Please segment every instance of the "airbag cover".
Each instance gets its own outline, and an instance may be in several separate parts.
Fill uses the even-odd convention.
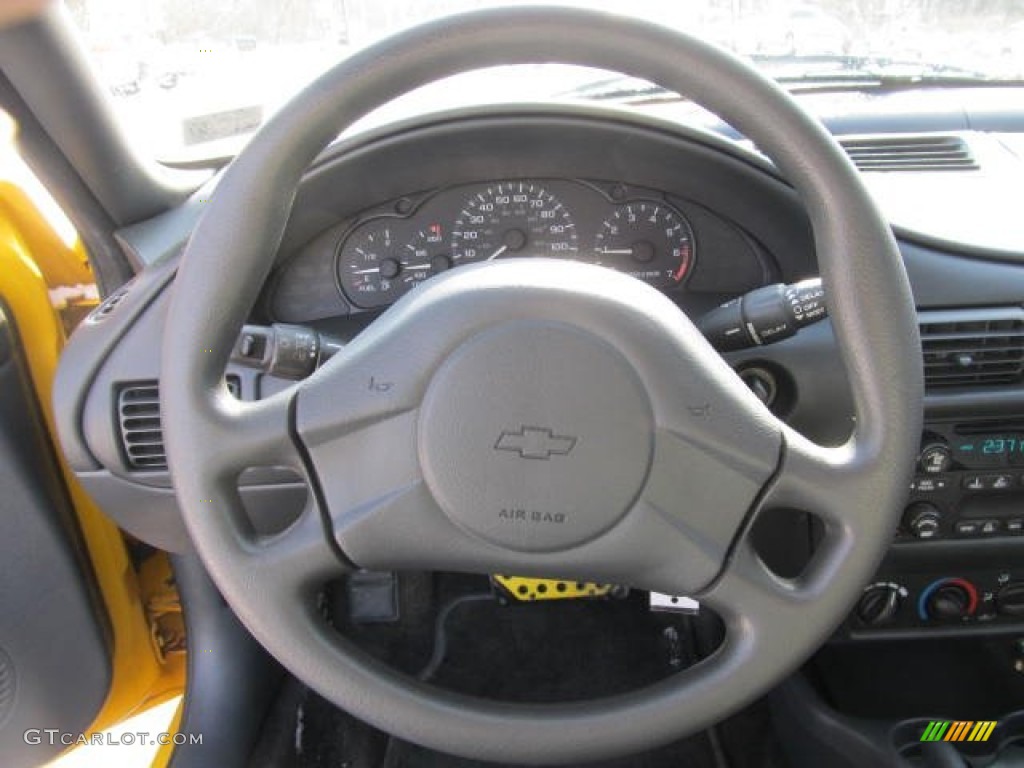
[[[556,322],[518,321],[495,326],[468,339],[442,365],[429,386],[420,419],[419,451],[426,481],[443,510],[458,526],[494,544],[519,551],[554,551],[581,545],[611,528],[633,505],[647,477],[653,452],[654,429],[651,405],[643,384],[625,357],[609,343],[581,328]]]

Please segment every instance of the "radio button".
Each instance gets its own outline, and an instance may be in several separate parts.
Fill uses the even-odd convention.
[[[1006,532],[1010,534],[1021,534],[1024,530],[1024,519],[1018,518],[1014,519],[1006,520]]]
[[[955,533],[960,536],[975,536],[979,534],[981,526],[979,521],[971,520],[963,520],[956,523],[954,527]]]
[[[983,535],[994,535],[999,533],[1001,529],[1001,521],[990,519],[980,521],[980,533]]]
[[[980,475],[965,475],[962,480],[962,487],[967,490],[984,490],[986,487],[985,478]]]
[[[1010,474],[970,474],[964,476],[961,482],[962,486],[965,490],[977,491],[982,490],[1005,490],[1012,489],[1015,484],[1014,476]]]
[[[949,482],[947,478],[931,477],[918,477],[911,483],[911,490],[923,493],[931,493],[945,490],[948,486]]]
[[[1013,487],[1014,483],[1014,479],[1012,475],[1006,474],[1001,474],[997,475],[993,475],[986,478],[986,483],[988,487],[994,490],[1005,490]]]

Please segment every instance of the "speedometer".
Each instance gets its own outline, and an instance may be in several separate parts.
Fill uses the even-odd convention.
[[[453,227],[451,243],[451,256],[456,265],[519,255],[538,255],[571,258],[578,252],[578,238],[575,223],[565,206],[553,195],[538,184],[526,181],[510,181],[489,186],[466,200]]]

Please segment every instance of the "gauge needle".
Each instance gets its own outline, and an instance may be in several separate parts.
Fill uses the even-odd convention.
[[[405,264],[403,261],[402,266],[405,270],[409,271],[426,270],[431,268],[431,264]]]
[[[487,260],[488,261],[493,260],[497,258],[506,251],[508,250],[508,245],[502,245],[499,249],[494,252]]]
[[[600,251],[601,254],[606,255],[633,255],[634,251],[634,248],[622,249],[611,249],[605,248]]]
[[[375,268],[370,268],[359,270],[354,271],[353,274],[358,275],[372,274],[376,274],[380,272],[380,268],[379,267]]]

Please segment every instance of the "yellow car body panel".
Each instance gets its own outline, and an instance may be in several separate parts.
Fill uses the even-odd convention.
[[[76,237],[69,245],[26,190],[37,182],[15,151],[10,135],[0,138],[0,297],[6,306],[23,345],[37,399],[53,441],[57,442],[51,398],[58,358],[66,340],[66,320],[54,304],[67,308],[62,296],[80,286],[91,286],[93,280],[85,250]],[[183,653],[163,655],[154,644],[145,604],[147,593],[136,572],[119,528],[105,516],[86,494],[58,452],[58,460],[104,604],[112,634],[112,675],[109,693],[89,731],[99,732],[134,714],[183,693],[185,680],[185,658]],[[166,764],[171,748],[163,749],[155,764]],[[90,304],[86,301],[70,315],[81,314]]]

